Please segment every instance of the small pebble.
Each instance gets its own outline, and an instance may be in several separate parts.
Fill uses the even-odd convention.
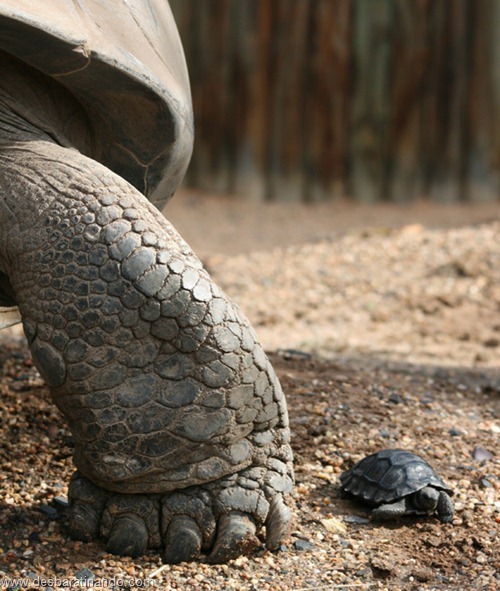
[[[487,461],[492,459],[493,457],[493,453],[483,447],[479,446],[476,446],[472,452],[472,456],[476,461],[481,462]]]
[[[331,533],[335,533],[344,534],[348,531],[344,523],[338,519],[332,517],[328,519],[321,519],[321,523],[326,530]]]
[[[484,478],[483,477],[480,481],[480,484],[482,488],[489,488],[493,487],[493,485],[488,479]]]
[[[69,507],[68,497],[60,495],[62,496],[58,496],[54,497],[53,502],[56,506],[63,508],[65,508]]]
[[[314,544],[306,540],[302,539],[296,539],[293,544],[296,550],[301,551],[312,550],[310,549],[314,548]]]
[[[370,520],[367,518],[355,515],[348,515],[350,516],[346,516],[343,518],[346,523],[361,525],[369,524]]]
[[[91,570],[85,567],[84,567],[80,569],[75,573],[75,578],[80,581],[92,581],[95,577],[95,576]]]
[[[40,504],[38,507],[38,510],[51,520],[55,520],[58,519],[59,515],[58,511],[54,508],[44,504]]]

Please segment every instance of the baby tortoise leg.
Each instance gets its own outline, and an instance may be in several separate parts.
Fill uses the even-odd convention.
[[[454,508],[450,497],[445,491],[440,491],[439,496],[437,507],[437,513],[439,520],[443,523],[452,523],[454,514]]]

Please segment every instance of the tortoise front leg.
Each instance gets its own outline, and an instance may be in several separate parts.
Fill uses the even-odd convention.
[[[213,562],[225,561],[247,550],[254,535],[265,525],[268,546],[276,549],[285,534],[291,517],[287,506],[293,475],[286,404],[278,379],[243,314],[211,280],[196,257],[171,226],[139,192],[109,170],[77,152],[43,141],[12,145],[4,152],[2,189],[14,222],[2,228],[3,263],[13,287],[35,364],[50,387],[55,402],[67,418],[75,440],[75,463],[79,472],[68,490],[73,510],[72,525],[75,536],[90,540],[100,533],[107,538],[110,551],[137,555],[147,547],[165,546],[164,557],[169,563],[196,558],[200,552],[208,553]]]
[[[454,514],[454,509],[453,504],[449,495],[445,491],[440,491],[437,506],[437,515],[439,519],[442,523],[452,523]]]

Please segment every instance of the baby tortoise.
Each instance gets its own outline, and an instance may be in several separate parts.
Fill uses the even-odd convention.
[[[397,449],[386,449],[366,457],[340,476],[341,488],[355,498],[376,508],[371,512],[374,518],[384,520],[406,515],[420,515],[429,516],[436,513],[439,520],[444,523],[452,522],[454,511],[450,497],[453,493],[450,489],[423,458],[408,451]]]

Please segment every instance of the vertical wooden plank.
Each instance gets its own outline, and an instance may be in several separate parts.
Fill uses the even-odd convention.
[[[316,0],[311,8],[309,43],[305,80],[304,171],[306,179],[304,199],[308,201],[315,201],[346,196],[347,191],[349,115],[351,98],[351,60],[352,0]]]
[[[388,130],[389,122],[390,86],[393,52],[394,4],[392,0],[354,0],[353,63],[354,72],[353,89],[353,100],[351,117],[350,166],[350,192],[355,199],[369,201],[387,198],[389,145]]]
[[[187,183],[213,191],[227,191],[229,186],[229,176],[231,169],[227,161],[227,129],[228,113],[231,109],[230,83],[228,79],[229,53],[228,45],[230,25],[229,10],[229,0],[208,0],[198,3],[185,0],[174,0],[170,3],[180,31],[190,75],[195,125],[195,140],[193,154],[187,177]]]
[[[492,130],[491,163],[490,161],[491,173],[494,179],[494,183],[497,188],[500,184],[500,39],[498,33],[500,30],[500,3],[496,0],[492,0],[492,10],[490,26],[492,39],[491,50],[491,69],[490,73],[491,87],[492,119],[491,126]],[[500,200],[500,191],[497,190],[497,200]]]
[[[430,18],[429,44],[432,57],[427,82],[424,86],[422,129],[422,159],[426,166],[428,191],[430,197],[439,201],[456,201],[464,197],[465,127],[468,86],[470,41],[469,36],[469,16],[470,2],[437,2],[432,4],[432,10]]]
[[[266,101],[268,86],[265,67],[267,60],[266,48],[271,34],[270,30],[269,11],[263,9],[265,3],[248,0],[233,0],[231,21],[233,29],[234,60],[233,97],[235,101],[234,135],[235,143],[232,150],[234,166],[233,185],[234,191],[248,199],[264,200],[266,192],[264,140],[265,130],[263,122],[266,115]]]
[[[292,201],[298,201],[302,199],[304,188],[303,163],[304,157],[304,141],[303,137],[304,121],[306,116],[304,98],[305,94],[304,81],[308,42],[308,23],[312,0],[273,0],[272,4],[276,26],[273,38],[273,52],[271,110],[269,154],[269,198]]]
[[[422,95],[424,80],[429,67],[430,56],[427,44],[427,29],[431,0],[416,0],[412,3],[405,0],[396,0],[395,28],[393,46],[394,57],[390,96],[391,102],[389,137],[390,161],[388,194],[393,201],[408,201],[424,195],[424,176],[421,164],[421,155]]]
[[[234,121],[237,107],[233,90],[232,63],[234,56],[234,49],[232,41],[233,32],[232,11],[233,0],[210,0],[210,13],[207,17],[210,23],[210,30],[208,34],[211,41],[211,47],[204,46],[204,51],[208,51],[211,56],[210,70],[206,76],[205,85],[209,90],[205,104],[205,111],[203,117],[204,124],[208,128],[207,137],[212,165],[214,169],[210,190],[225,192],[233,189],[235,139],[234,134]]]
[[[495,0],[477,0],[472,4],[471,27],[471,41],[470,82],[468,96],[466,149],[465,196],[469,201],[484,201],[494,199],[500,196],[498,177],[498,168],[496,175],[493,170],[495,164],[494,151],[495,140],[494,136],[495,126],[495,106],[492,100],[493,95],[494,55],[493,42],[498,44],[498,30],[493,27],[500,25],[500,21],[495,23]],[[500,11],[496,11],[498,19]],[[500,115],[497,109],[496,116]]]

